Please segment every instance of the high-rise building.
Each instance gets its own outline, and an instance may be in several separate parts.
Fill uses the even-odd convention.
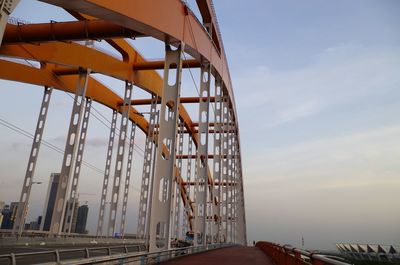
[[[40,228],[40,230],[47,231],[49,231],[54,210],[55,206],[55,201],[58,188],[58,184],[60,180],[60,173],[52,173],[50,176],[49,184],[44,207],[43,218]]]
[[[26,229],[31,230],[39,230],[42,219],[42,216],[38,216],[37,220],[36,221],[32,221],[30,222],[28,228]]]
[[[77,219],[77,215],[79,204],[78,200],[76,198],[75,201],[75,205],[74,203],[74,199],[70,199],[67,201],[66,208],[66,212],[65,216],[64,221],[63,231],[68,232],[68,227],[70,223],[71,222],[71,231],[73,233],[75,231]],[[72,218],[72,222],[71,220],[71,216]]]
[[[11,213],[10,207],[9,205],[5,205],[2,210],[1,212],[2,214],[2,223],[0,228],[3,229],[9,229],[10,225],[12,227],[10,224],[11,220],[11,216],[12,212]]]
[[[9,205],[5,205],[1,212],[2,216],[1,230],[2,229],[12,229],[13,227],[14,222],[19,202],[13,202]]]
[[[79,233],[82,234],[86,233],[86,225],[87,221],[88,213],[89,210],[88,205],[83,205],[78,208],[77,218],[76,222],[75,233]]]
[[[2,211],[5,206],[5,202],[4,201],[0,201],[0,227],[1,229],[3,218],[3,216]]]

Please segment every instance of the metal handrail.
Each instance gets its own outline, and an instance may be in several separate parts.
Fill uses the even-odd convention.
[[[56,262],[59,264],[77,264],[92,264],[101,263],[107,261],[112,261],[129,259],[133,261],[132,259],[141,260],[143,264],[151,264],[151,263],[163,261],[180,256],[183,256],[206,251],[212,249],[233,246],[233,244],[217,243],[219,244],[212,244],[204,246],[176,248],[175,249],[151,252],[145,252],[145,245],[124,245],[105,247],[84,248],[74,249],[58,249],[47,251],[20,253],[13,253],[2,255],[0,255],[0,261],[5,259],[9,261],[11,265],[17,265],[17,259],[23,257],[30,257],[46,255],[53,255],[54,259],[48,262]],[[85,257],[78,260],[70,259],[62,261],[61,255],[65,253],[75,253],[81,252],[85,254]],[[98,251],[100,250],[107,250],[107,254],[101,256],[91,257],[90,253],[94,251]],[[139,247],[138,250],[143,252],[129,253],[128,248],[130,247]],[[113,253],[112,249],[123,249],[125,253]]]
[[[125,234],[124,237],[118,238],[120,237],[110,236],[101,236],[85,234],[71,233],[70,234],[66,233],[62,233],[57,237],[62,238],[78,238],[99,239],[104,239],[102,238],[109,239],[141,239],[135,235]],[[45,238],[49,237],[50,232],[48,231],[34,230],[26,230],[22,233],[22,237],[26,237],[28,238],[32,236],[41,236]],[[12,229],[0,229],[0,238],[15,238],[15,235],[12,233]]]
[[[144,251],[146,247],[142,244],[132,244],[128,245],[120,245],[116,246],[96,247],[87,248],[67,249],[59,249],[44,251],[33,252],[17,253],[13,253],[0,255],[0,260],[9,260],[12,265],[17,265],[17,258],[26,257],[30,257],[46,255],[54,255],[54,262],[61,262],[61,257],[60,259],[61,254],[68,253],[78,253],[80,252],[85,254],[85,258],[90,258],[90,252],[106,250],[107,252],[106,256],[112,255],[112,250],[118,250],[116,249],[124,250],[125,254],[129,253],[128,248],[135,247],[137,248],[135,252],[140,251]]]
[[[260,248],[264,252],[273,259],[276,264],[280,265],[302,264],[307,265],[311,264],[316,265],[325,265],[323,264],[332,265],[349,265],[349,264],[318,253],[306,251],[304,250],[292,247],[289,245],[281,245],[269,242],[260,241],[256,243],[256,247]]]
[[[149,264],[158,263],[162,261],[166,261],[174,258],[207,251],[212,249],[228,247],[234,246],[234,244],[226,243],[219,243],[203,246],[196,246],[186,247],[160,251],[142,253],[132,254],[124,254],[107,257],[95,258],[83,260],[76,261],[72,263],[68,260],[68,264],[80,265],[84,265],[100,263],[114,261],[129,260],[129,262],[137,261],[141,261],[141,264]]]

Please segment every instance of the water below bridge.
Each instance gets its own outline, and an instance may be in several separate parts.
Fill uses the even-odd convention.
[[[203,264],[214,265],[212,264],[219,265],[227,264],[234,265],[242,265],[246,264],[257,265],[272,265],[274,264],[271,259],[262,252],[259,248],[253,247],[227,247],[229,248],[216,249],[201,253],[191,255],[175,259],[167,262],[160,263],[166,265],[205,265]]]

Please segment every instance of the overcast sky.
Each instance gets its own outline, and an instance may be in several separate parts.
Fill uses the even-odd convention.
[[[248,1],[214,0],[230,68],[239,117],[244,173],[248,240],[264,240],[299,246],[303,235],[306,248],[333,249],[335,242],[347,242],[400,244],[400,191],[400,104],[400,2],[395,0],[279,1],[254,0]],[[0,159],[0,200],[18,200],[21,185],[29,153],[31,140],[0,126],[0,151],[2,155]],[[33,133],[42,94],[41,88],[1,80],[0,117]],[[54,91],[44,138],[63,149],[72,100],[62,92]],[[38,163],[37,178],[47,183],[33,188],[30,218],[41,214],[43,207],[42,202],[50,173],[59,171],[62,156],[43,146]],[[86,160],[103,169],[108,129],[93,118],[89,126],[88,146],[85,152]],[[23,0],[13,15],[34,22],[45,22],[54,17],[64,20],[72,19],[66,13],[32,0]],[[81,197],[95,205],[101,186],[91,184],[103,177],[84,167],[82,173],[89,180],[80,185]],[[130,215],[135,219],[142,160],[140,156],[141,150],[137,148],[134,173],[134,188],[131,198]],[[139,40],[131,42],[147,56],[162,58],[163,43]],[[99,77],[117,92],[122,93],[123,83]],[[98,205],[91,207],[89,228],[93,231]],[[185,73],[183,93],[194,86]],[[96,108],[110,119],[111,113],[97,103]],[[127,226],[132,231],[136,231],[136,220]],[[139,135],[138,145],[143,146],[143,135]],[[134,96],[141,98],[144,94],[136,90]],[[193,8],[196,1],[188,1]]]

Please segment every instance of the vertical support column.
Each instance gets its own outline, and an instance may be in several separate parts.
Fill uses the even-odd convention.
[[[214,124],[214,153],[213,164],[214,162],[213,171],[213,179],[215,183],[214,190],[214,194],[215,200],[213,213],[215,217],[214,224],[214,242],[217,243],[220,241],[221,219],[221,193],[222,189],[221,170],[222,166],[221,159],[221,132],[222,128],[221,124],[222,120],[222,81],[219,76],[215,81],[215,91]]]
[[[78,197],[77,190],[81,167],[82,163],[86,137],[90,114],[92,99],[88,98],[87,97],[86,101],[83,119],[82,121],[80,134],[77,154],[76,159],[74,166],[72,185],[70,192],[69,198],[69,202],[67,204],[66,216],[64,226],[64,232],[71,233],[72,223],[73,221],[76,204]]]
[[[233,177],[233,158],[232,154],[233,150],[232,138],[232,122],[233,116],[232,112],[230,108],[228,108],[228,125],[227,129],[228,137],[228,168],[227,189],[227,222],[227,239],[228,237],[230,243],[233,242],[232,237],[232,205],[233,207],[232,201],[233,197],[232,193],[233,187],[232,189]]]
[[[221,138],[221,156],[222,154],[221,163],[222,167],[221,168],[221,175],[222,173],[221,182],[221,203],[220,207],[221,217],[221,228],[220,233],[221,237],[220,242],[227,243],[227,236],[228,214],[227,208],[228,206],[227,202],[228,192],[228,136],[227,132],[228,130],[228,115],[229,117],[228,109],[229,105],[228,100],[228,96],[223,94],[222,105],[222,120],[221,133],[222,131]]]
[[[117,152],[117,157],[116,161],[112,192],[108,225],[107,234],[110,236],[114,235],[118,203],[119,195],[122,173],[123,164],[124,160],[125,144],[127,136],[127,131],[128,125],[132,91],[133,86],[131,82],[126,81],[126,85],[125,89],[123,105],[121,107],[122,115],[120,127],[120,131]]]
[[[116,125],[117,117],[117,111],[113,110],[111,125],[107,151],[106,162],[105,172],[103,182],[101,197],[99,214],[98,221],[97,229],[97,233],[96,233],[98,237],[102,236],[103,232],[104,216],[106,204],[107,193],[110,173],[112,155],[113,151],[114,142]]]
[[[48,87],[45,87],[42,101],[38,119],[34,136],[27,168],[24,180],[23,185],[16,216],[13,229],[13,234],[18,233],[19,237],[22,233],[24,228],[27,211],[27,206],[29,201],[36,164],[41,142],[47,115],[49,105],[52,91],[52,88]]]
[[[177,136],[178,140],[177,151],[177,162],[176,173],[174,179],[175,180],[173,186],[174,187],[172,211],[172,223],[171,228],[173,232],[173,237],[179,238],[180,217],[181,201],[181,194],[182,166],[183,144],[184,130],[185,130],[183,122],[179,122],[179,132]]]
[[[241,224],[242,236],[242,240],[243,244],[247,245],[247,238],[246,223],[245,204],[244,196],[243,181],[243,176],[241,156],[240,150],[240,146],[239,144],[238,156],[239,155],[238,160],[239,158],[239,172],[240,188],[239,186],[240,191],[240,195],[241,203],[240,208],[242,213],[241,218]]]
[[[192,156],[193,143],[192,136],[188,134],[188,155],[186,173],[186,184],[187,182],[186,189],[186,201],[183,219],[184,221],[183,230],[181,234],[186,235],[187,232],[191,231],[192,226],[191,221],[191,183],[192,167],[192,163],[191,154]]]
[[[151,180],[150,178],[154,170],[153,166],[153,158],[155,150],[155,137],[154,133],[157,122],[157,101],[158,97],[156,95],[152,95],[151,105],[150,110],[150,116],[148,132],[146,138],[144,157],[142,176],[141,191],[140,196],[139,211],[137,233],[138,238],[147,238],[146,233],[146,226],[149,216],[148,217],[149,199],[149,195],[151,187]]]
[[[183,43],[178,47],[174,52],[168,44],[166,44],[166,54],[164,72],[164,85],[161,106],[159,132],[157,141],[158,145],[156,157],[156,163],[153,187],[153,197],[151,206],[150,229],[150,236],[149,247],[150,251],[155,251],[169,248],[168,243],[170,236],[169,226],[170,222],[171,192],[175,161],[175,145],[177,128],[179,99],[180,93],[182,64],[181,53],[183,49]],[[175,71],[170,71],[173,65],[177,67]],[[163,187],[167,187],[166,191]]]
[[[1,47],[2,40],[4,33],[8,20],[9,15],[10,15],[20,1],[21,0],[0,0],[0,45]]]
[[[124,237],[125,229],[126,216],[127,206],[129,191],[130,180],[132,164],[133,153],[135,134],[136,124],[132,122],[131,129],[131,133],[130,137],[129,144],[126,174],[124,192],[123,202],[121,220],[120,233],[122,237]]]
[[[239,235],[238,230],[239,225],[238,216],[238,206],[240,201],[239,197],[238,182],[238,154],[237,156],[238,150],[238,146],[237,142],[238,142],[237,134],[238,132],[237,123],[235,123],[234,146],[234,197],[234,215],[233,213],[234,221],[234,235],[235,243],[240,243],[238,236]]]
[[[232,142],[232,159],[231,157],[232,163],[232,171],[231,192],[231,199],[232,197],[231,204],[232,204],[231,209],[231,234],[232,242],[236,244],[236,202],[237,204],[236,195],[236,163],[235,156],[236,149],[235,140],[235,127],[233,119],[232,121],[232,138],[231,136]],[[233,116],[233,111],[232,114]]]
[[[155,176],[155,167],[158,144],[157,143],[159,135],[160,112],[160,110],[159,109],[156,113],[156,123],[154,124],[159,125],[154,127],[154,136],[155,142],[152,160],[152,170],[150,182],[148,203],[149,207],[152,205],[153,197],[153,193],[154,189],[153,188]],[[149,250],[150,243],[150,228],[151,214],[151,210],[149,209],[147,218],[146,223],[146,236],[145,245],[147,246],[147,250]]]
[[[236,242],[238,243],[242,243],[241,241],[240,234],[241,236],[240,229],[241,225],[240,220],[241,217],[240,212],[240,206],[241,202],[240,193],[240,185],[239,164],[239,146],[238,133],[238,129],[236,126],[235,143],[235,147],[236,145],[235,152],[235,203],[235,232]]]
[[[206,209],[207,203],[208,179],[208,143],[209,121],[210,82],[211,76],[210,68],[211,70],[210,63],[203,63],[201,67],[201,76],[199,111],[199,120],[198,133],[199,139],[197,149],[196,164],[197,172],[195,184],[195,209],[194,214],[195,218],[194,227],[194,246],[206,244],[206,223],[207,213]]]
[[[51,235],[60,235],[62,231],[66,206],[66,196],[70,178],[72,173],[73,163],[75,159],[78,137],[77,137],[80,127],[82,115],[84,107],[84,101],[90,70],[85,70],[80,67],[77,87],[74,100],[74,103],[71,115],[70,123],[65,150],[61,172],[56,195],[55,204],[51,221],[50,232]]]

